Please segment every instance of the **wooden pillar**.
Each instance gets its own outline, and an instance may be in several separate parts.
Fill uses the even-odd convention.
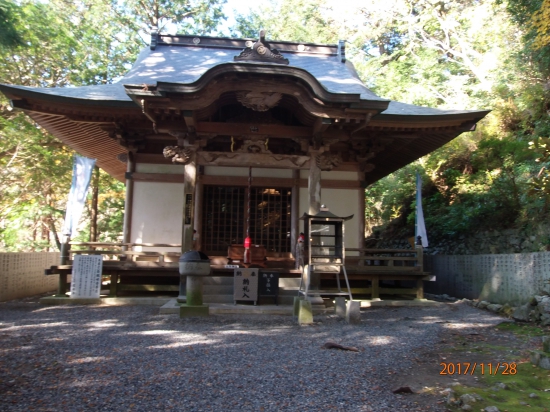
[[[424,294],[423,281],[422,279],[418,279],[416,282],[416,299],[421,300],[425,299],[424,298]]]
[[[119,276],[118,272],[115,272],[110,275],[110,291],[109,296],[112,297],[116,297],[117,295],[118,282]]]
[[[308,189],[309,207],[308,212],[310,215],[314,215],[320,212],[321,200],[321,171],[316,162],[317,151],[310,151],[310,166],[308,180]],[[310,290],[313,292],[320,290],[321,281],[319,273],[312,271],[310,277]],[[323,303],[322,299],[318,293],[309,299],[312,303],[319,304]]]
[[[366,210],[365,197],[365,189],[359,189],[358,210],[358,221],[357,225],[358,227],[358,248],[362,250],[365,246],[365,214]],[[362,266],[365,264],[363,257],[365,252],[360,251],[359,254],[360,258],[359,261],[359,265]],[[365,174],[359,171],[358,176],[359,183],[365,181]]]
[[[181,250],[182,254],[193,249],[194,212],[195,200],[196,179],[197,175],[196,158],[196,151],[191,149],[190,160],[184,167],[184,177],[182,223],[182,235]],[[187,293],[186,289],[187,281],[187,276],[183,275],[180,275],[179,295],[177,299],[178,303],[186,303],[187,299]]]
[[[123,243],[131,243],[131,226],[132,222],[133,202],[133,198],[134,184],[132,174],[135,170],[135,162],[133,153],[130,151],[127,158],[126,186],[125,195],[125,208],[123,226]],[[127,246],[123,246],[123,250],[127,250]]]
[[[292,172],[292,176],[293,182],[291,194],[291,251],[292,255],[296,258],[296,248],[297,240],[299,232],[299,186],[300,170],[295,168]]]
[[[63,235],[63,243],[61,244],[60,255],[60,266],[68,265],[70,256],[70,235]],[[67,278],[67,274],[63,272],[59,274],[58,288],[58,292],[56,296],[61,297],[66,297],[67,288],[68,284]]]
[[[92,195],[91,208],[90,238],[90,242],[97,242],[98,235],[97,226],[98,204],[99,186],[99,182],[100,172],[98,167],[94,165],[94,170],[92,182]]]
[[[195,242],[195,250],[202,250],[202,231],[203,209],[203,186],[200,175],[198,176],[196,182],[195,192],[194,213],[194,230],[196,230],[199,236]]]
[[[371,277],[371,300],[380,300],[379,295],[380,297],[379,286],[379,275],[375,275]]]
[[[317,151],[310,151],[310,166],[308,180],[308,189],[309,207],[308,212],[310,215],[314,215],[320,212],[321,200],[321,171],[316,162]]]
[[[194,204],[196,181],[196,154],[195,150],[192,150],[189,163],[185,165],[184,176],[184,198],[183,211],[182,234],[182,253],[189,251],[193,248],[194,213]]]

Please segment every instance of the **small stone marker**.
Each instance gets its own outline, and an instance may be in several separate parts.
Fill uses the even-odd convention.
[[[346,312],[345,319],[348,324],[356,324],[360,323],[361,320],[360,309],[361,304],[360,301],[348,301],[346,307]]]
[[[345,318],[346,314],[346,301],[345,297],[336,297],[335,300],[335,314],[340,317]]]
[[[313,321],[312,306],[310,301],[301,299],[303,300],[299,300],[298,307],[298,324],[300,325],[305,324],[309,324],[313,323]]]
[[[70,298],[99,298],[100,296],[102,275],[102,267],[103,257],[100,255],[76,255],[74,258],[71,283],[71,291]]]
[[[301,300],[303,300],[303,297],[301,297],[295,296],[293,302],[293,317],[297,317],[299,313],[299,305]]]

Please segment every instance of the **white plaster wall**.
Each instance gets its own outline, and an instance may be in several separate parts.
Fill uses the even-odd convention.
[[[141,173],[150,173],[171,174],[184,174],[185,165],[159,164],[136,163],[136,172]]]
[[[223,176],[243,176],[247,177],[249,172],[248,167],[234,167],[212,166],[205,166],[204,171],[204,175]],[[252,167],[252,177],[263,177],[286,178],[292,178],[292,170],[279,169],[263,168],[257,168]]]
[[[358,228],[359,196],[363,192],[359,190],[341,189],[329,189],[321,188],[321,204],[325,204],[331,212],[338,216],[346,217],[352,214],[355,216],[350,220],[345,222],[345,244],[346,248],[358,248],[359,227]],[[308,212],[309,203],[308,188],[301,188],[299,199],[299,217]],[[303,222],[301,219],[299,222],[300,227],[299,231],[303,231]]]
[[[42,253],[0,253],[0,302],[27,297],[56,290],[58,285],[59,276],[55,275],[44,275],[44,270],[54,265],[59,264],[60,254],[56,252]]]
[[[134,182],[133,209],[131,231],[131,243],[166,243],[181,244],[183,207],[183,184],[177,183],[143,182]],[[181,248],[143,248],[144,251],[168,251],[179,252]]]

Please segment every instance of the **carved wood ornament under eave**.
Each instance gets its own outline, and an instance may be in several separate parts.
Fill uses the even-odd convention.
[[[191,158],[192,151],[189,149],[185,149],[181,147],[177,146],[168,146],[163,149],[163,154],[165,158],[171,158],[173,163],[185,165],[189,163]]]
[[[278,104],[282,97],[281,93],[258,92],[252,91],[243,91],[241,92],[237,92],[236,95],[237,100],[244,106],[258,112],[264,112],[274,107]]]

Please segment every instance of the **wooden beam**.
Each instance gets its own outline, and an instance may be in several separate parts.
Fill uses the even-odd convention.
[[[308,127],[294,126],[289,126],[274,124],[233,123],[215,122],[198,122],[196,128],[197,133],[209,133],[221,135],[235,135],[240,136],[245,135],[279,137],[304,137],[311,136],[312,132],[312,129]]]
[[[154,182],[175,183],[184,183],[184,174],[152,173],[132,173],[132,180],[135,182]]]
[[[252,186],[257,187],[292,187],[297,183],[300,188],[308,188],[308,179],[278,178],[256,177],[252,181]],[[130,175],[133,182],[150,182],[173,183],[184,183],[184,174],[154,173],[139,173],[135,172]],[[244,176],[226,176],[206,175],[201,177],[201,183],[209,185],[232,186],[246,186],[248,183],[248,178]],[[323,179],[321,182],[321,187],[327,189],[335,189],[362,190],[361,182],[354,180],[343,180]]]
[[[316,134],[325,132],[332,123],[332,120],[327,118],[317,118],[313,126],[312,133],[314,135]]]
[[[309,156],[282,155],[270,154],[261,154],[221,152],[197,152],[197,161],[199,165],[226,166],[253,167],[274,168],[295,169],[306,168],[309,162]]]
[[[184,110],[183,113],[183,117],[184,115],[185,122],[188,128],[196,128],[196,124],[197,124],[194,111],[188,110]]]
[[[223,152],[197,152],[197,159],[198,165],[207,166],[219,166],[246,167],[250,166],[264,168],[291,169],[309,169],[309,156],[282,155],[270,154],[254,154]],[[168,164],[173,165],[170,159],[164,158],[163,154],[145,153],[135,153],[136,163],[155,164]],[[358,172],[358,165],[354,162],[346,162],[333,169],[333,171],[349,171]]]

